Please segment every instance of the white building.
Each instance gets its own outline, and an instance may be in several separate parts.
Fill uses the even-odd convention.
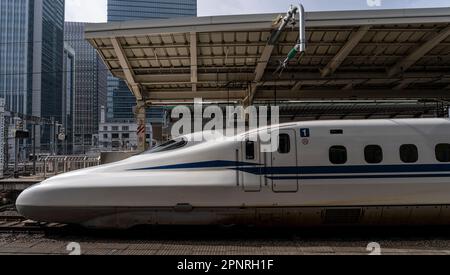
[[[101,121],[99,127],[98,147],[102,152],[111,151],[132,151],[137,150],[138,141],[137,130],[138,127],[136,123],[110,122],[106,122],[105,119],[106,114],[104,106],[102,107],[101,116]],[[153,137],[151,124],[147,124],[146,128],[147,138],[147,144],[152,144]]]

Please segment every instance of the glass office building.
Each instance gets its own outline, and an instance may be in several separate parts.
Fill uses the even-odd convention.
[[[63,78],[62,113],[62,122],[64,126],[64,133],[66,136],[66,138],[62,145],[62,149],[61,152],[65,155],[72,154],[73,150],[73,134],[74,110],[73,110],[75,90],[75,78],[76,74],[75,61],[75,50],[66,42],[64,43],[63,66],[63,72],[64,70]]]
[[[62,100],[63,80],[63,64],[64,42],[64,0],[37,0],[34,2],[41,2],[42,6],[38,7],[35,11],[35,26],[34,41],[36,41],[37,46],[35,58],[40,60],[33,72],[42,72],[41,75],[40,87],[36,87],[41,90],[40,103],[40,110],[35,114],[40,116],[49,118],[54,117],[56,121],[62,122],[62,108],[61,104]]]
[[[27,107],[31,107],[32,75],[33,33],[33,6],[29,0],[0,0],[0,97],[4,98],[7,110],[24,114],[30,114],[32,110]]]
[[[108,22],[148,19],[162,19],[186,16],[197,16],[197,0],[108,0]]]
[[[92,146],[96,144],[96,138],[98,138],[101,106],[106,106],[107,82],[107,74],[108,70],[96,51],[85,39],[84,31],[85,29],[85,23],[71,22],[65,22],[65,41],[74,49],[75,55],[75,67],[76,73],[75,77],[74,116],[74,153],[83,153],[90,150]]]
[[[33,68],[32,107],[32,115],[38,117],[53,119],[57,122],[62,123],[62,117],[63,71],[64,37],[64,30],[65,0],[35,0],[29,2],[34,2],[33,47]],[[52,125],[42,125],[37,133],[41,136],[41,144],[38,144],[41,150],[46,152],[56,150],[56,139],[52,134]]]
[[[48,119],[53,118],[58,122],[62,122],[62,115],[63,63],[64,41],[63,42],[65,0],[0,0],[0,96],[6,99],[6,108],[11,111]],[[42,138],[35,143],[45,151],[50,150],[50,126],[44,125],[37,129],[37,135]]]
[[[108,22],[112,22],[133,20],[156,19],[164,19],[178,17],[191,17],[197,15],[197,0],[108,0]],[[107,116],[108,120],[134,122],[134,116],[133,109],[136,104],[136,100],[127,86],[126,83],[110,75],[108,78],[108,91]],[[148,115],[150,123],[162,123],[164,119],[163,115],[165,111],[161,108],[150,108]]]

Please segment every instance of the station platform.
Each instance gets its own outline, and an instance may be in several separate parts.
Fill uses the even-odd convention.
[[[369,243],[377,242],[380,246],[380,255],[450,255],[450,235],[447,229],[395,229],[376,231],[376,229],[326,232],[326,230],[313,231],[302,231],[295,233],[291,230],[270,230],[263,233],[255,229],[244,230],[226,229],[193,229],[181,228],[177,229],[152,230],[145,233],[111,233],[97,232],[73,234],[69,232],[46,234],[0,233],[0,254],[37,255],[69,255],[68,245],[74,242],[78,243],[82,255],[250,255],[264,256],[269,255],[369,255],[373,252],[368,248]]]

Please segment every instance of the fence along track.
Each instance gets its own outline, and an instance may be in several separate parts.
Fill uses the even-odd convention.
[[[39,156],[36,161],[34,166],[32,161],[23,162],[18,164],[17,168],[17,172],[21,175],[32,175],[36,174],[42,176],[43,178],[47,178],[64,173],[78,170],[91,167],[97,166],[101,164],[101,157],[75,156]],[[9,164],[5,171],[5,175],[14,176],[14,168],[13,164]]]
[[[101,161],[100,157],[75,156],[47,156],[39,158],[40,165],[37,173],[43,174],[45,178],[63,173],[100,165]]]

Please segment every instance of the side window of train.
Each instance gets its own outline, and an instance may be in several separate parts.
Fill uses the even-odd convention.
[[[440,162],[450,162],[450,144],[438,144],[435,149],[436,155],[436,159]]]
[[[365,157],[366,162],[370,164],[377,164],[382,162],[383,160],[383,151],[381,147],[377,145],[368,145],[370,146],[366,146],[364,151]]]
[[[247,140],[246,143],[246,159],[249,160],[255,160],[255,142]]]
[[[329,151],[329,158],[331,163],[336,165],[345,164],[347,161],[347,151],[346,147],[342,146],[332,146]]]
[[[290,136],[287,134],[280,134],[279,137],[279,145],[278,152],[281,154],[286,154],[290,153],[291,149],[291,145]]]
[[[410,145],[402,145],[400,148],[400,157],[403,163],[415,163],[417,162],[419,157],[418,154],[418,149],[416,145],[408,144]]]

